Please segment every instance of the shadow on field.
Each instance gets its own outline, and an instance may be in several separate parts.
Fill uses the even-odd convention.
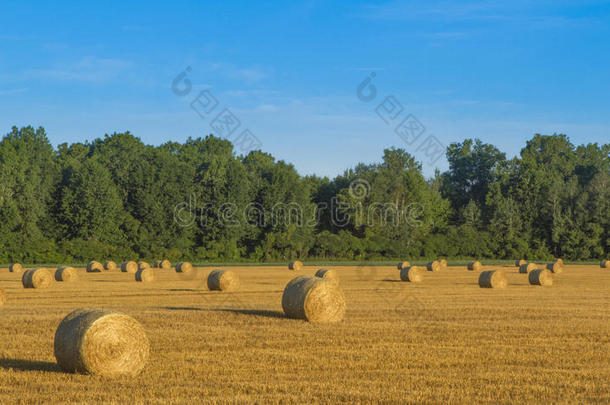
[[[283,313],[278,311],[264,310],[260,310],[238,309],[217,309],[214,311],[230,312],[234,313],[247,315],[262,316],[272,318],[286,318],[286,315]]]
[[[402,282],[401,280],[391,279],[384,279],[380,281],[385,282],[400,283]]]
[[[34,361],[22,359],[16,359],[2,358],[0,361],[0,367],[7,369],[14,369],[22,371],[36,371],[59,372],[64,372],[56,363],[50,362],[38,361]]]

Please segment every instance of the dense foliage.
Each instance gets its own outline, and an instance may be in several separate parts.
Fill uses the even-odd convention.
[[[565,135],[533,136],[516,158],[509,160],[495,146],[469,139],[446,148],[450,169],[428,180],[423,177],[420,164],[404,149],[387,149],[380,163],[369,165],[360,164],[334,179],[300,176],[292,165],[259,150],[237,157],[229,141],[211,136],[158,146],[146,145],[129,133],[113,134],[89,143],[61,144],[54,150],[42,128],[13,128],[0,143],[0,262],[70,262],[110,258],[163,258],[199,261],[274,261],[308,257],[368,260],[397,258],[476,257],[549,259],[555,257],[577,260],[607,257],[610,251],[610,145],[591,144],[574,147]]]

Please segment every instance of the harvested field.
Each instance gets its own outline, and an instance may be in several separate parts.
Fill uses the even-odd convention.
[[[544,288],[529,285],[527,274],[521,274],[513,264],[501,266],[483,265],[483,270],[504,269],[509,282],[505,289],[481,289],[478,284],[479,273],[466,270],[466,266],[450,266],[442,272],[426,272],[423,283],[402,283],[395,263],[384,266],[323,266],[338,273],[348,306],[343,322],[319,325],[285,317],[281,303],[283,288],[296,275],[285,266],[220,266],[195,268],[193,278],[177,272],[157,272],[155,282],[135,283],[133,274],[118,272],[86,273],[85,268],[77,268],[79,279],[71,283],[54,282],[45,290],[23,289],[21,275],[0,267],[0,284],[7,296],[0,320],[0,403],[65,402],[155,402],[184,403],[196,401],[223,402],[370,402],[465,403],[544,402],[597,403],[610,402],[610,273],[596,265],[564,265],[564,273],[556,275],[552,286]],[[150,342],[150,356],[145,369],[136,377],[116,380],[62,372],[53,355],[54,333],[61,320],[74,309],[83,307],[119,311],[136,319],[144,328]],[[207,291],[207,274],[215,268],[234,271],[241,280],[240,290],[229,294]]]

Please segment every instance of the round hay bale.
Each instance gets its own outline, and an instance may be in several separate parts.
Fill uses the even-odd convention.
[[[519,268],[519,273],[526,274],[539,267],[534,263],[523,263]]]
[[[335,270],[323,269],[319,269],[315,274],[315,276],[321,278],[330,280],[335,282],[339,282],[339,278],[338,274]]]
[[[445,259],[441,259],[437,261],[439,262],[442,268],[446,268],[448,265],[447,260]]]
[[[238,290],[240,286],[240,281],[238,276],[234,272],[226,270],[213,270],[208,276],[207,281],[207,285],[209,290],[214,291],[225,291],[229,292]]]
[[[480,288],[505,288],[508,284],[508,280],[506,275],[503,270],[490,270],[481,272],[478,281]]]
[[[106,261],[103,265],[104,269],[108,271],[112,271],[117,269],[116,263],[113,261]]]
[[[563,264],[557,261],[552,263],[547,264],[546,269],[550,270],[551,272],[555,274],[559,274],[563,272]]]
[[[604,260],[600,263],[600,267],[603,268],[610,268],[610,261],[608,260]]]
[[[523,259],[518,259],[520,260],[516,260],[515,265],[520,268],[523,264],[527,264],[527,261]]]
[[[134,377],[140,373],[148,360],[149,352],[149,341],[141,324],[131,317],[121,313],[97,309],[77,309],[66,316],[60,323],[56,331],[54,341],[54,353],[58,364],[64,371],[96,375],[110,378],[123,376]]]
[[[187,262],[181,262],[177,264],[175,270],[176,272],[181,273],[189,274],[193,272],[193,267],[191,263]]]
[[[121,264],[121,270],[122,272],[131,273],[136,273],[138,269],[138,264],[134,261],[126,261]]]
[[[402,269],[410,266],[410,263],[407,261],[402,261],[404,262],[399,262],[397,265],[398,270],[402,270]]]
[[[400,272],[400,277],[402,281],[415,282],[421,282],[423,279],[423,269],[417,266],[408,266],[410,267],[403,268]]]
[[[44,268],[39,268],[35,269],[30,269],[23,273],[22,279],[22,283],[25,288],[45,288],[49,287],[52,281],[52,277],[50,272]]]
[[[0,287],[0,306],[3,306],[6,302],[6,294],[4,289]]]
[[[149,268],[151,267],[149,263],[142,261],[140,262],[138,262],[138,269],[142,269]]]
[[[554,263],[558,263],[563,266],[564,264],[564,262],[562,258],[556,258],[554,261]]]
[[[102,264],[96,261],[91,261],[87,264],[86,271],[89,272],[100,272],[104,270],[104,268]]]
[[[154,281],[154,272],[152,268],[148,267],[149,268],[140,268],[135,274],[135,280],[139,282],[149,282]]]
[[[171,262],[168,260],[161,260],[159,263],[159,267],[163,269],[171,269]]]
[[[77,272],[75,268],[69,266],[65,266],[65,267],[58,268],[55,272],[54,277],[55,275],[55,280],[59,282],[72,282],[78,280],[78,276]]]
[[[299,276],[290,281],[285,287],[282,298],[282,307],[287,317],[306,320],[310,322],[337,322],[342,320],[344,316],[346,307],[345,298],[341,288],[338,283],[317,277],[305,276]]]
[[[442,266],[441,265],[439,261],[430,261],[432,262],[428,262],[426,266],[428,271],[437,272],[435,271],[440,271]]]
[[[529,282],[532,285],[547,286],[551,286],[553,283],[553,274],[550,270],[546,269],[535,269],[530,272],[528,276]]]
[[[469,265],[467,266],[468,270],[475,271],[479,271],[482,269],[482,265],[480,261],[473,261],[467,264]]]
[[[22,273],[24,269],[23,270],[23,266],[19,263],[13,263],[9,265],[9,271],[11,272],[18,273]]]
[[[295,260],[297,261],[290,262],[288,266],[289,270],[292,270],[299,271],[303,269],[303,264],[301,261]]]

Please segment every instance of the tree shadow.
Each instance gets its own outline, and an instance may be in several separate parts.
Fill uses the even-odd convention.
[[[402,282],[401,280],[391,279],[384,279],[380,281],[385,282],[400,283]]]
[[[37,371],[54,372],[63,373],[64,371],[55,363],[51,362],[39,361],[35,361],[22,359],[18,359],[2,358],[0,361],[0,367],[7,369],[13,369],[23,371]]]
[[[206,309],[199,308],[195,307],[178,307],[168,306],[166,307],[162,307],[162,309],[178,311],[205,311]]]

